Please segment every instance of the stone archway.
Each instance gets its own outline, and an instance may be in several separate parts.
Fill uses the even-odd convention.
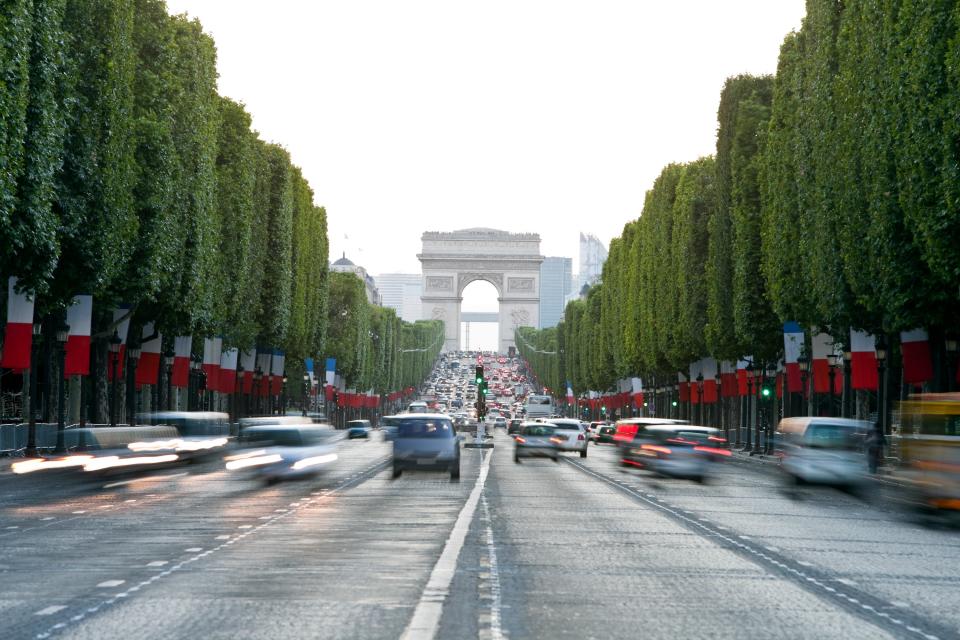
[[[425,232],[422,237],[422,252],[417,255],[422,265],[423,281],[422,306],[425,319],[442,319],[446,324],[444,351],[458,350],[460,326],[462,295],[464,288],[475,280],[484,280],[491,283],[497,289],[499,306],[499,351],[505,354],[514,343],[514,330],[520,326],[539,326],[539,310],[540,263],[544,260],[539,251],[539,234],[516,234],[482,227],[451,232]]]

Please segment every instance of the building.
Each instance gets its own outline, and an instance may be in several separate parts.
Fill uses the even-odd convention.
[[[577,289],[581,289],[585,285],[591,286],[600,280],[602,269],[608,254],[606,247],[594,234],[585,234],[580,232],[579,279]]]
[[[383,306],[394,309],[402,320],[409,322],[414,322],[422,318],[421,303],[420,299],[423,289],[423,280],[421,274],[407,274],[394,273],[377,275],[375,279],[377,287],[380,293]]]
[[[380,294],[378,290],[377,285],[373,277],[369,275],[364,268],[355,264],[344,256],[332,263],[330,267],[330,271],[354,273],[364,282],[368,301],[372,304],[377,305],[381,304]]]
[[[549,328],[557,325],[563,316],[567,296],[571,293],[573,287],[572,270],[572,259],[564,257],[545,257],[540,267],[540,328]]]

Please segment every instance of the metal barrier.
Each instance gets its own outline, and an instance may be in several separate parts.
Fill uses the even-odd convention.
[[[0,425],[0,454],[5,456],[22,455],[27,448],[28,442],[29,425],[25,423],[7,424]],[[46,453],[53,451],[56,447],[58,425],[54,423],[36,423],[35,428],[36,447],[38,451]],[[67,425],[64,434],[64,441],[67,449],[75,449],[78,445],[79,436],[77,430],[79,425]]]

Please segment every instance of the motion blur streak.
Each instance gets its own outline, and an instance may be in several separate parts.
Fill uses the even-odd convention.
[[[227,470],[237,470],[245,468],[266,465],[281,462],[283,457],[278,454],[273,454],[263,456],[246,458],[229,461],[226,465]]]
[[[307,458],[300,460],[293,464],[292,469],[298,470],[312,466],[328,463],[337,460],[338,456],[335,454],[327,454],[329,455],[324,455]]]
[[[17,462],[12,465],[12,471],[17,474],[24,474],[41,470],[84,466],[94,456],[86,455],[74,455],[59,459],[34,459]]]
[[[128,448],[132,451],[137,452],[159,451],[172,449],[180,452],[198,451],[226,446],[228,442],[227,438],[222,437],[202,440],[188,440],[178,439],[136,442],[128,444]]]
[[[99,458],[95,458],[84,465],[84,472],[90,472],[120,467],[153,464],[157,464],[171,462],[178,460],[179,456],[175,454],[169,454],[157,456],[145,456],[126,458],[121,458],[117,456],[107,456]]]

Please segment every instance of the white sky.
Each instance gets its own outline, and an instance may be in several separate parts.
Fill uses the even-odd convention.
[[[420,234],[424,231],[482,226],[541,234],[541,254],[578,258],[578,232],[592,232],[607,244],[641,211],[645,192],[666,162],[691,160],[714,151],[717,101],[725,78],[740,73],[774,73],[782,37],[801,24],[805,0],[473,0],[168,0],[169,11],[197,17],[217,42],[220,93],[245,103],[262,137],[286,146],[314,189],[316,203],[327,207],[332,260],[344,253],[373,274],[388,272],[419,273]]]

